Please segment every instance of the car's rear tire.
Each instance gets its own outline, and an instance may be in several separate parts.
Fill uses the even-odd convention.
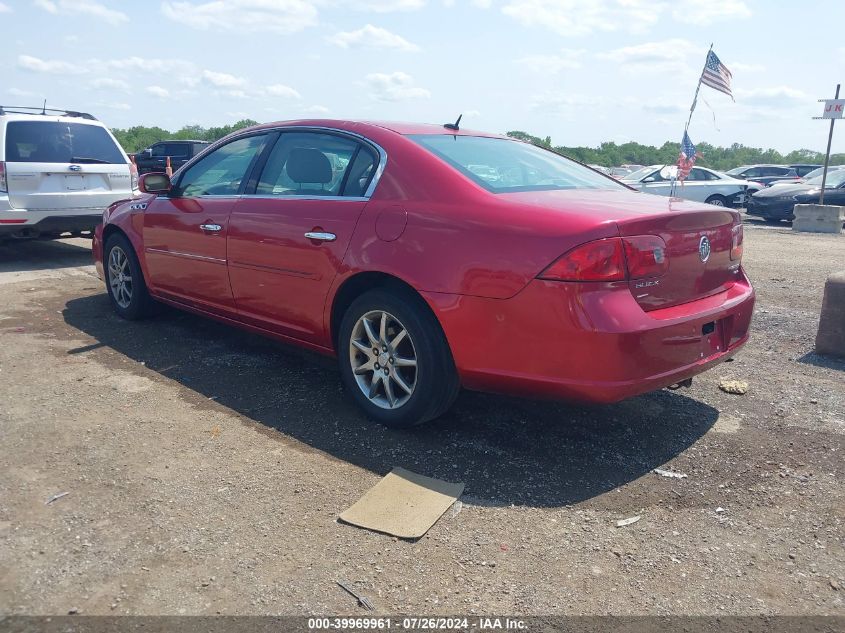
[[[128,239],[123,234],[115,233],[106,240],[104,251],[103,266],[107,290],[113,308],[120,317],[129,320],[135,320],[143,318],[152,313],[155,305],[154,301],[150,296],[135,251]]]
[[[710,204],[716,206],[720,206],[724,207],[727,206],[727,199],[723,196],[716,194],[709,197],[705,200],[705,203]]]
[[[423,300],[406,289],[378,288],[360,295],[346,310],[338,331],[338,357],[343,382],[353,398],[371,419],[393,428],[409,428],[439,417],[452,405],[459,391],[460,383],[449,346],[437,320]]]

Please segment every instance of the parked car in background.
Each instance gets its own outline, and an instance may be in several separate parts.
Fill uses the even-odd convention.
[[[152,172],[165,172],[167,160],[168,156],[171,161],[171,167],[175,171],[206,148],[210,144],[206,141],[190,140],[168,140],[156,143],[145,149],[134,154],[137,167],[140,174]]]
[[[748,182],[744,180],[733,178],[725,174],[701,167],[693,167],[687,179],[683,183],[675,182],[673,196],[690,200],[721,206],[738,206],[744,203]],[[636,171],[621,179],[623,183],[647,193],[669,196],[672,191],[673,180],[665,172],[666,165],[653,165]]]
[[[774,182],[786,180],[797,181],[800,177],[795,168],[781,165],[746,165],[729,170],[725,173],[730,176],[737,178],[755,182],[767,186]],[[749,185],[749,193],[752,194],[757,190],[753,186]]]
[[[625,167],[611,167],[608,174],[617,179],[621,179],[627,176],[635,170]]]
[[[611,175],[610,169],[600,165],[592,164],[587,166],[606,175]]]
[[[682,382],[732,356],[747,340],[755,295],[741,265],[743,231],[738,211],[639,194],[605,176],[549,150],[506,137],[432,125],[316,120],[261,125],[231,134],[182,168],[172,180],[162,173],[141,175],[142,199],[111,206],[95,236],[93,254],[116,314],[128,319],[141,318],[156,300],[337,357],[348,395],[373,419],[392,426],[411,426],[437,417],[448,409],[462,387],[592,402],[611,402]],[[345,169],[334,171],[330,154],[339,157]]]
[[[797,181],[777,181],[768,186],[770,187],[777,186],[785,186],[805,182],[809,180],[823,175],[823,167],[820,167],[807,173]],[[845,165],[828,166],[828,173],[842,169],[845,169]]]
[[[131,197],[138,185],[130,170],[129,159],[106,126],[89,114],[75,111],[38,108],[0,106],[0,239],[29,238],[54,238],[66,234],[76,235],[93,234],[94,227],[101,223],[103,211],[115,201]]]
[[[815,164],[790,164],[789,167],[795,170],[799,177],[803,178],[808,176],[812,171],[817,170],[823,167],[823,165]]]
[[[770,220],[794,220],[794,208],[796,204],[811,204],[819,202],[822,182],[822,176],[820,175],[801,183],[793,184],[780,184],[765,189],[754,194],[747,205],[746,214]],[[838,169],[828,172],[825,184],[825,204],[836,205],[845,205],[845,169]]]

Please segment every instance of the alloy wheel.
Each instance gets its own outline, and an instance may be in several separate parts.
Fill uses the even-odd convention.
[[[352,329],[349,353],[352,370],[356,381],[363,394],[375,405],[384,409],[396,409],[407,403],[414,391],[417,381],[417,357],[415,348],[409,332],[398,319],[386,311],[377,310],[368,312],[359,318]]]
[[[109,271],[109,282],[115,302],[122,308],[128,308],[132,300],[132,294],[133,288],[131,270],[128,258],[125,252],[119,246],[115,246],[110,250],[108,267]]]

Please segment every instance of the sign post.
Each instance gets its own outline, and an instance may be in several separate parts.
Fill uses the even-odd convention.
[[[845,114],[845,99],[839,100],[840,88],[840,84],[837,83],[834,100],[819,100],[824,102],[825,106],[822,117],[813,117],[823,119],[830,119],[830,127],[824,164],[819,204],[823,206],[826,180],[829,164],[832,138],[835,120],[843,118],[843,114]]]

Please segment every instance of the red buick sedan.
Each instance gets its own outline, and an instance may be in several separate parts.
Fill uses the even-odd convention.
[[[369,416],[390,426],[411,426],[437,417],[449,408],[461,388],[606,403],[683,382],[733,355],[747,340],[755,294],[741,265],[743,231],[737,211],[635,192],[612,179],[550,151],[502,136],[429,125],[317,120],[275,123],[238,131],[207,149],[173,175],[142,175],[139,197],[110,206],[96,232],[93,254],[116,313],[127,319],[141,318],[159,301],[337,357],[346,389]]]

